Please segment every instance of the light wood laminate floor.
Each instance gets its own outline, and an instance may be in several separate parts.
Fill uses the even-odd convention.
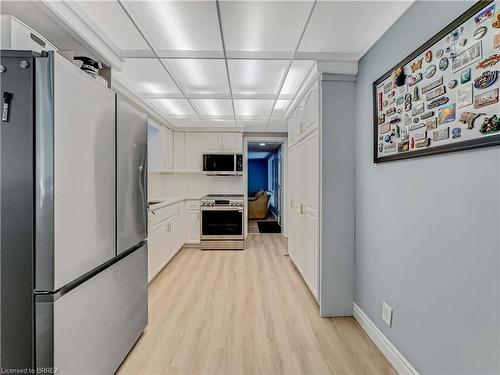
[[[375,345],[352,318],[320,318],[317,304],[288,257],[283,255],[286,251],[286,240],[280,235],[265,235],[253,234],[248,236],[246,251],[204,251],[186,247],[172,260],[149,286],[149,326],[119,369],[119,374],[204,374],[208,375],[269,374],[396,374]]]

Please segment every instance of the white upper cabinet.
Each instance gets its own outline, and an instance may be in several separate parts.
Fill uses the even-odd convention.
[[[149,161],[149,172],[175,173],[201,173],[203,169],[203,153],[243,153],[243,133],[217,133],[183,132],[173,131],[150,120],[150,124],[148,129],[149,149],[148,155]]]
[[[170,128],[165,128],[165,137],[164,137],[166,152],[165,164],[167,172],[173,172],[174,168],[174,149],[173,136],[173,132]]]
[[[314,83],[306,92],[296,108],[289,117],[289,142],[290,146],[296,143],[319,127],[318,114],[318,84]]]
[[[185,172],[202,172],[202,166],[203,135],[205,134],[199,133],[185,133]]]
[[[243,149],[243,137],[242,133],[203,133],[203,153],[217,153],[221,152],[230,153],[242,153]]]
[[[148,121],[148,172],[162,172],[167,173],[173,171],[173,131],[149,118]]]
[[[206,153],[215,153],[223,151],[223,138],[222,133],[205,133],[204,136],[203,145],[205,154]]]
[[[174,144],[174,172],[183,172],[185,168],[185,132],[174,132],[173,136]]]
[[[222,135],[223,151],[225,152],[238,153],[242,153],[243,151],[243,137],[242,133],[223,133]]]

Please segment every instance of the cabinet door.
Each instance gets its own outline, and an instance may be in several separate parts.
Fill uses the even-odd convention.
[[[289,132],[290,144],[293,145],[299,140],[300,136],[300,117],[299,119],[300,112],[300,108],[296,108],[294,112],[292,114],[289,121]]]
[[[174,152],[173,135],[173,131],[168,128],[165,127],[164,130],[165,135],[164,136],[164,142],[165,166],[165,170],[168,172],[172,172],[174,168]]]
[[[204,133],[203,136],[203,152],[206,153],[215,153],[223,151],[223,138],[222,133]]]
[[[174,254],[178,252],[184,244],[186,236],[186,213],[185,206],[184,202],[178,204],[179,209],[179,213],[175,216],[174,221],[174,230],[175,246],[175,250]]]
[[[148,282],[152,280],[156,274],[161,263],[161,255],[165,234],[168,230],[167,226],[167,222],[162,223],[164,224],[159,225],[154,229],[150,231],[148,241]]]
[[[148,119],[148,172],[157,172],[161,171],[164,167],[163,162],[163,127],[158,125],[150,119]]]
[[[315,215],[310,212],[307,208],[305,208],[300,220],[301,226],[301,254],[300,258],[302,275],[316,299],[318,298],[318,253],[316,229],[317,227],[317,219]]]
[[[181,172],[185,170],[185,137],[184,132],[174,132],[173,137],[173,141],[174,145],[173,149],[174,161],[174,171]]]
[[[309,91],[304,100],[304,116],[302,129],[302,133],[306,134],[310,133],[318,127],[317,114],[318,103],[317,102],[317,93],[316,86],[312,86],[314,87]]]
[[[243,137],[242,133],[224,133],[222,134],[223,142],[223,148],[224,152],[241,153],[243,152]]]
[[[175,230],[175,216],[174,216],[166,220],[167,227],[165,235],[163,241],[162,246],[163,246],[161,254],[161,267],[163,268],[168,262],[175,254],[176,250],[175,235],[174,236]]]
[[[203,166],[202,147],[202,143],[203,137],[202,133],[185,133],[185,170],[188,172],[201,172]]]
[[[186,227],[186,243],[200,243],[200,210],[187,210]]]
[[[302,183],[297,191],[297,199],[304,204],[307,208],[315,210],[317,209],[319,164],[318,157],[319,141],[318,134],[316,133],[305,139],[297,146],[299,167],[297,168],[299,181],[307,181],[307,183]]]

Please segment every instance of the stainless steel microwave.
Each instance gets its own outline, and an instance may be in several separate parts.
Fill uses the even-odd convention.
[[[203,172],[208,175],[243,175],[243,154],[203,154]]]

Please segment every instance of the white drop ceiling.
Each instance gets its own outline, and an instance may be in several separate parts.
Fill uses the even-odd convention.
[[[101,33],[110,48],[116,51],[122,60],[122,65],[113,71],[113,78],[134,93],[176,127],[244,127],[248,130],[285,130],[287,110],[318,61],[335,59],[356,62],[410,5],[411,1],[232,1],[108,1],[80,1],[74,4],[82,11],[89,24]]]

